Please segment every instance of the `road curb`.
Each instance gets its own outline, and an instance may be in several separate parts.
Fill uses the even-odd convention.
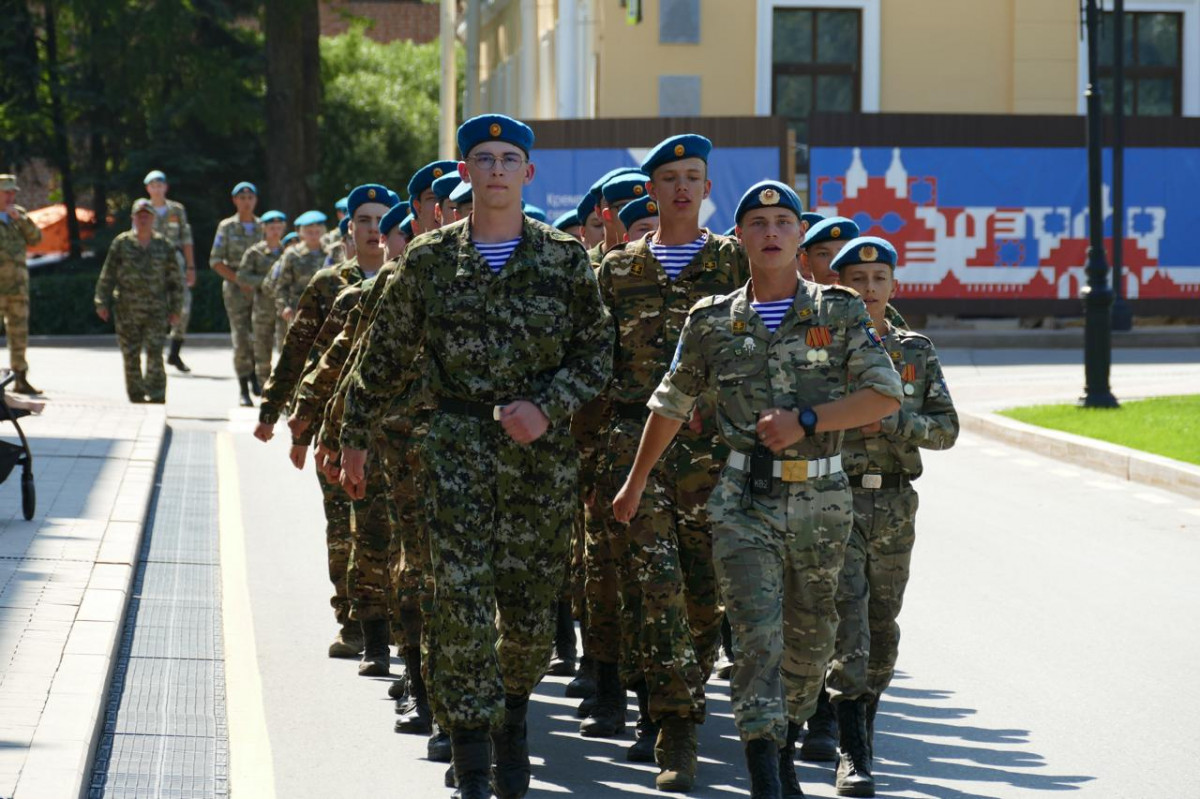
[[[1179,493],[1200,500],[1200,467],[1094,439],[1039,427],[990,413],[981,414],[960,412],[960,420],[963,428],[1018,447],[1057,459],[1063,462],[1103,472],[1132,482]]]

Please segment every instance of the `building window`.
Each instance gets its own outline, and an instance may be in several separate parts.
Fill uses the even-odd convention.
[[[700,0],[660,0],[659,44],[700,44]]]
[[[860,10],[801,8],[774,8],[772,17],[772,114],[786,118],[796,140],[796,170],[798,174],[807,173],[807,151],[809,118],[815,112],[853,112],[860,111],[862,15]]]
[[[1182,112],[1183,78],[1183,14],[1162,12],[1126,12],[1124,18],[1124,114],[1132,116],[1180,116]],[[1112,113],[1114,106],[1113,81],[1113,13],[1102,14],[1099,41],[1100,85],[1105,113]]]

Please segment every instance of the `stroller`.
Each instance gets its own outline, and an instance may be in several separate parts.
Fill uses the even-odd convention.
[[[9,372],[0,379],[0,422],[7,421],[12,423],[20,439],[20,445],[0,439],[0,484],[6,480],[17,465],[21,465],[21,491],[23,516],[27,520],[32,520],[36,509],[36,496],[32,466],[32,456],[27,439],[18,421],[22,417],[30,415],[30,410],[11,408],[4,402],[4,390],[16,377],[15,373]]]

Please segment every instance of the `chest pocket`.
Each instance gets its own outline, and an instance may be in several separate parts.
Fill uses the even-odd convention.
[[[648,281],[635,281],[627,279],[614,287],[616,305],[614,317],[618,328],[619,340],[627,345],[643,344],[653,344],[657,346],[666,346],[662,331],[664,303],[659,287],[656,283]]]
[[[732,336],[720,349],[722,355],[714,362],[712,378],[716,386],[718,402],[730,417],[747,421],[753,420],[758,412],[766,409],[771,399],[766,355],[767,343],[747,335]],[[753,342],[752,349],[747,353],[748,342]]]

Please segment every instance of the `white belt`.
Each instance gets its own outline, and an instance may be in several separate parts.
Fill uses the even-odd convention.
[[[809,479],[830,476],[842,472],[842,461],[840,453],[830,457],[811,460],[773,460],[772,476],[785,482],[803,482]],[[732,451],[726,465],[741,471],[749,471],[750,457],[740,452]]]

